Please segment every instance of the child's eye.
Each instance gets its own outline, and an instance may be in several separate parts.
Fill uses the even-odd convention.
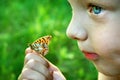
[[[93,5],[90,5],[88,9],[90,13],[91,13],[95,15],[97,15],[101,13],[103,9],[101,7]]]

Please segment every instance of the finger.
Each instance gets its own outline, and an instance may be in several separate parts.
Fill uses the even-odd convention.
[[[25,65],[29,60],[34,59],[36,61],[38,61],[47,66],[49,66],[47,61],[46,60],[45,61],[43,57],[36,54],[30,53],[26,55],[25,58]]]
[[[33,50],[29,47],[27,48],[26,48],[25,52],[26,54],[30,53],[39,54],[37,52]]]
[[[38,72],[42,74],[47,77],[47,78],[52,79],[52,77],[47,67],[39,62],[40,61],[36,61],[32,59],[29,61],[28,62],[25,66],[25,68],[29,68]]]
[[[49,66],[49,70],[53,72],[54,71],[60,71],[59,68],[58,68],[50,62],[48,61]]]
[[[41,74],[40,74],[37,72],[31,69],[25,68],[24,68],[21,74],[18,79],[19,80],[25,80],[23,79],[28,80],[47,80],[47,78]]]
[[[49,70],[53,75],[53,80],[66,80],[66,79],[63,75],[59,69],[60,68],[58,68],[50,62],[48,62],[49,64]]]
[[[53,80],[66,80],[65,77],[60,73],[62,72],[56,71],[54,71],[53,74]]]
[[[28,53],[32,53],[33,51],[29,46],[27,49],[26,47],[25,53],[27,54]]]

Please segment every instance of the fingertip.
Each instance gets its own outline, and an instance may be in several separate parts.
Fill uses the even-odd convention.
[[[27,53],[31,53],[32,51],[33,50],[29,47],[28,48],[27,47],[25,51],[26,55]]]
[[[54,80],[66,80],[64,76],[58,71],[54,71],[53,74]]]

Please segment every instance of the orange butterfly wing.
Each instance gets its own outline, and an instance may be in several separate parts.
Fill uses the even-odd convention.
[[[49,50],[49,47],[48,46],[50,41],[52,37],[53,36],[47,35],[49,36],[44,36],[38,39],[31,44],[29,45],[32,50],[34,50],[40,54],[44,55],[43,56],[47,54]]]

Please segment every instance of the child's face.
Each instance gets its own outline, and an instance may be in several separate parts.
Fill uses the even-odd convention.
[[[103,73],[107,75],[111,75],[113,76],[120,75],[120,4],[119,6],[120,0],[69,0],[70,3],[72,7],[73,13],[72,19],[67,30],[67,35],[72,38],[77,40],[78,41],[78,45],[81,50],[85,54],[86,58],[90,59],[95,65],[99,72]]]

